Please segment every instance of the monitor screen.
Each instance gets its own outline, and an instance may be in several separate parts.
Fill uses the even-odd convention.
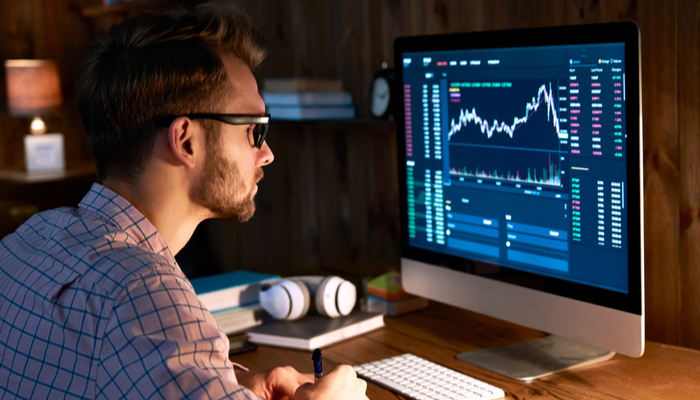
[[[531,310],[560,298],[630,314],[636,326],[643,322],[642,252],[641,139],[640,76],[638,29],[634,23],[609,24],[400,38],[394,43],[397,78],[399,159],[402,223],[402,263],[427,270],[404,269],[404,279],[416,293],[445,301],[443,294],[431,292],[436,287],[415,280],[485,278],[502,284],[492,296],[531,301],[528,297],[512,296],[523,288],[536,297],[538,292],[548,296],[520,305]],[[480,312],[479,305],[458,297],[448,302]],[[549,323],[513,321],[547,331]],[[437,267],[455,272],[440,278],[431,272]],[[506,320],[512,312],[500,313],[485,312]]]

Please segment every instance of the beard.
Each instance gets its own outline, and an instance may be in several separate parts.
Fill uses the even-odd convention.
[[[225,158],[217,145],[206,143],[206,156],[200,181],[194,189],[194,197],[201,204],[206,207],[215,214],[217,218],[239,222],[244,222],[249,220],[255,212],[254,192],[255,184],[264,176],[262,168],[258,167],[255,172],[253,182],[248,189],[236,163],[230,161]]]

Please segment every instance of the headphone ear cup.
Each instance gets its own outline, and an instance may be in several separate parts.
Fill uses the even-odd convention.
[[[318,312],[322,315],[334,318],[343,315],[348,315],[354,307],[356,300],[356,288],[352,283],[336,276],[329,276],[321,281],[316,292],[315,298],[315,302]]]
[[[338,311],[340,315],[345,316],[349,314],[353,309],[356,303],[357,292],[356,287],[354,284],[344,279],[339,286],[337,290],[336,305]]]
[[[291,298],[288,294],[285,288],[278,284],[272,285],[261,285],[259,292],[259,300],[262,308],[275,319],[284,319],[289,315],[291,308]]]
[[[303,317],[309,309],[309,305],[310,297],[309,292],[305,285],[301,282],[285,279],[270,287],[261,287],[259,294],[259,298],[261,305],[273,318],[277,319],[294,320]]]

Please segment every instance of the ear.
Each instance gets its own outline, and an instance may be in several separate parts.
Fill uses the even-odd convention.
[[[178,117],[173,121],[168,129],[168,142],[170,150],[175,159],[186,166],[192,168],[196,165],[196,156],[199,149],[201,134],[201,129],[187,117]]]

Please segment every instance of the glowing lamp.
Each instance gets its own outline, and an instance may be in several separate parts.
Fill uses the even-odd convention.
[[[33,118],[30,127],[30,135],[25,136],[24,140],[25,148],[25,162],[27,171],[61,170],[65,168],[63,135],[58,133],[45,134],[46,126],[41,117],[56,112],[62,103],[59,75],[56,65],[52,60],[5,60],[9,113],[14,116]]]

